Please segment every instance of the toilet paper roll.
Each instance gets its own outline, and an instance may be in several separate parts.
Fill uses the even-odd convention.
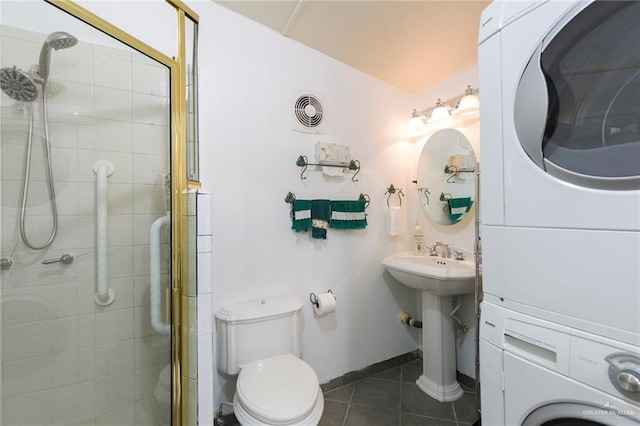
[[[336,305],[336,299],[332,293],[324,293],[316,296],[317,298],[317,305],[314,305],[314,311],[317,316],[323,316],[335,311]]]

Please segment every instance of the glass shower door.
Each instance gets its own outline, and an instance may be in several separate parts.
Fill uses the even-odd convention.
[[[170,285],[171,269],[169,169],[170,125],[169,71],[165,66],[43,2],[2,2],[0,81],[2,85],[0,133],[1,188],[0,321],[0,425],[69,424],[160,425],[171,424],[171,352],[170,319],[165,291]]]

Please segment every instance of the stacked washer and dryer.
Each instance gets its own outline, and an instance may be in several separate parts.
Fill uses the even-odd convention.
[[[482,422],[486,425],[619,425],[640,423],[640,1],[495,1],[482,13],[479,42],[479,85],[482,91],[481,117],[482,183],[481,226],[484,294],[480,322],[480,370]]]

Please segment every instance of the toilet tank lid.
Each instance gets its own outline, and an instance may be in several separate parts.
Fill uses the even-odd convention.
[[[294,313],[302,309],[303,303],[298,297],[293,296],[279,298],[255,300],[248,302],[244,302],[222,306],[216,314],[217,319],[230,323],[237,322],[249,322],[260,319],[282,316]]]

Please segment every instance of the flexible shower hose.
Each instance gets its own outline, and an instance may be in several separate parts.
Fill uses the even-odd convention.
[[[49,137],[47,104],[46,93],[46,87],[43,83],[42,97],[43,105],[43,119],[44,123],[45,149],[47,160],[46,164],[48,175],[48,188],[49,192],[53,223],[51,234],[47,241],[42,245],[38,246],[30,242],[26,234],[25,223],[26,211],[30,178],[30,170],[32,149],[34,120],[34,108],[32,104],[29,119],[29,131],[25,163],[22,196],[20,214],[20,231],[21,237],[25,245],[30,248],[36,250],[40,250],[49,246],[53,241],[57,232],[58,220],[56,201],[52,169],[51,149]]]

